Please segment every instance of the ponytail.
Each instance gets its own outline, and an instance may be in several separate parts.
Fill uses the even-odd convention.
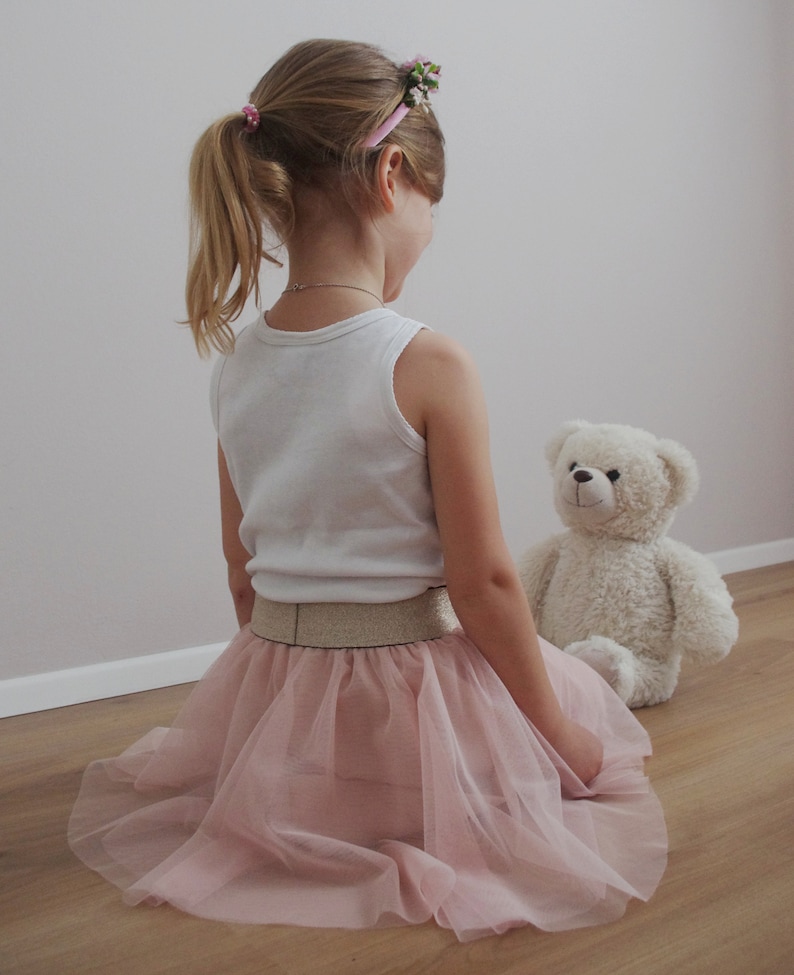
[[[246,150],[246,137],[240,113],[215,122],[197,142],[191,161],[189,181],[192,212],[190,261],[186,289],[188,319],[199,354],[206,357],[213,348],[225,354],[233,349],[234,334],[230,323],[238,317],[251,294],[259,301],[259,270],[263,259],[280,266],[280,262],[265,248],[263,236],[263,221],[276,228],[282,240],[289,234],[293,220],[290,177],[279,164],[258,159]],[[237,283],[232,291],[235,276],[239,271]]]

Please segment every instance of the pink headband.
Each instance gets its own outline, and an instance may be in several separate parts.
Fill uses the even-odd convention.
[[[256,132],[260,124],[260,114],[257,108],[252,104],[246,104],[241,110],[246,119],[244,126],[244,131],[249,134]]]
[[[437,90],[439,86],[440,70],[439,66],[421,57],[417,57],[401,66],[406,73],[405,82],[405,93],[401,102],[392,114],[364,142],[364,148],[375,147],[394,129],[413,107],[420,106],[425,112],[429,111],[430,103],[429,95],[431,90]]]

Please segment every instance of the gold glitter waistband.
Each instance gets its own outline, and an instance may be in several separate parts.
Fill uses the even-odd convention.
[[[275,602],[256,595],[250,629],[256,636],[283,644],[328,649],[361,648],[404,644],[434,639],[449,633],[459,625],[451,606],[445,586],[427,590],[418,596],[402,601],[386,603],[289,603]]]

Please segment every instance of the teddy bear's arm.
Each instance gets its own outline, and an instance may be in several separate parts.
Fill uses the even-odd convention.
[[[518,566],[519,575],[533,614],[538,625],[546,592],[559,558],[561,540],[562,536],[558,534],[532,546],[525,552],[519,561]]]
[[[693,661],[703,663],[716,661],[726,656],[738,638],[738,620],[732,608],[732,598],[724,581],[711,561],[703,555],[676,541],[665,539],[660,554],[663,560],[663,573],[666,578],[672,601],[674,614],[673,640],[677,650]]]

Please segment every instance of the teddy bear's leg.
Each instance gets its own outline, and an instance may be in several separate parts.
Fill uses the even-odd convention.
[[[595,635],[590,638],[572,643],[565,647],[565,652],[584,661],[606,681],[624,702],[631,706],[637,687],[639,677],[636,658],[627,648],[607,637]]]

